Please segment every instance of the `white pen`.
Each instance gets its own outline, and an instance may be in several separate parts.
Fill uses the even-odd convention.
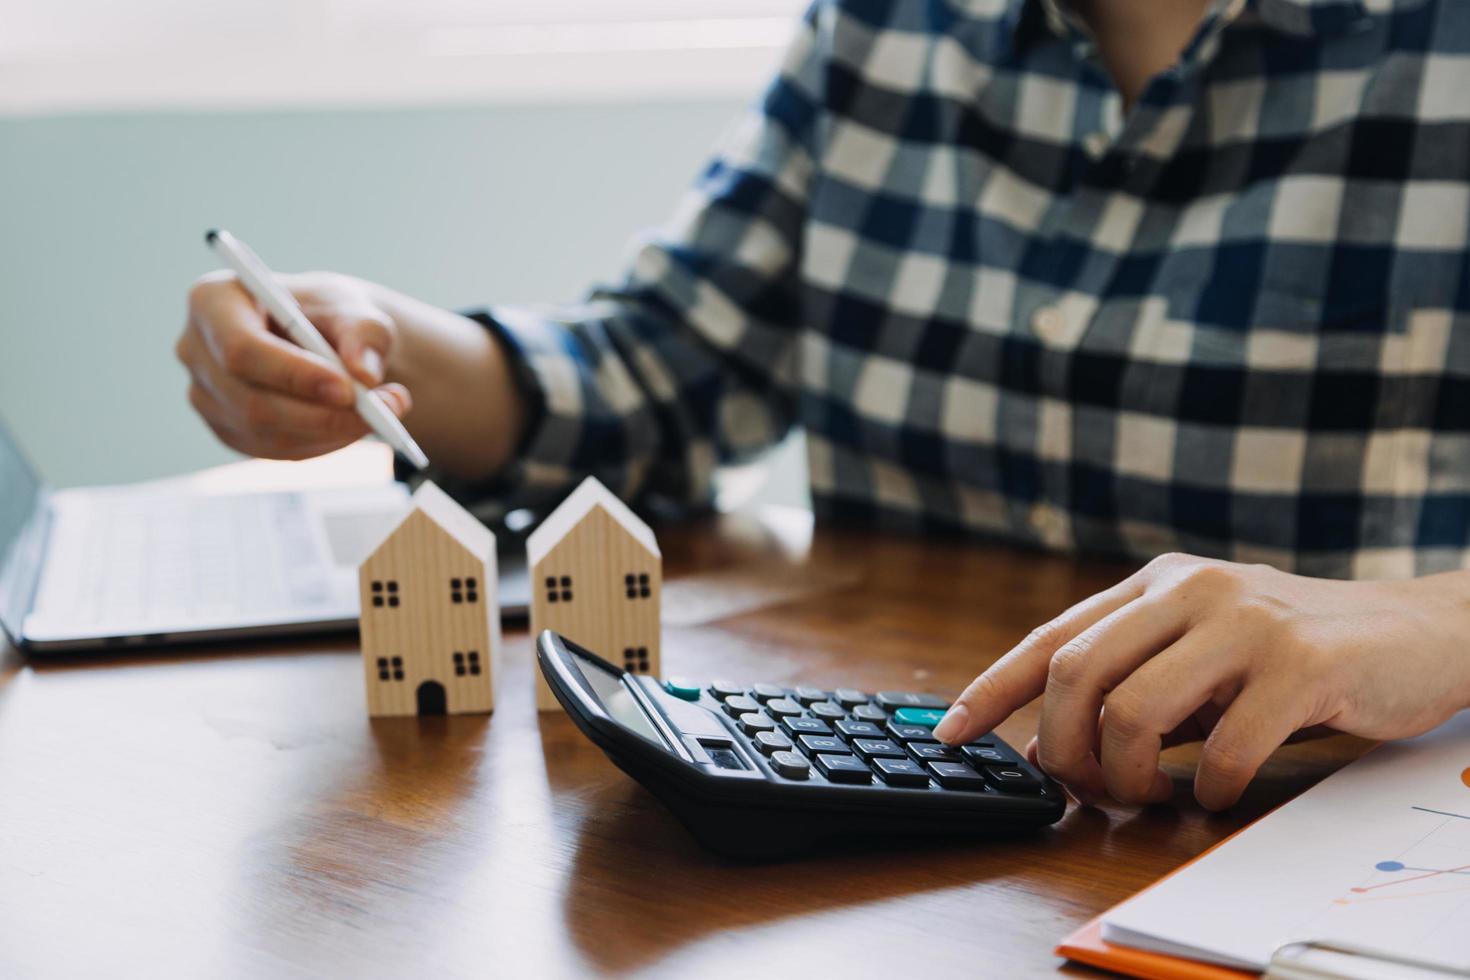
[[[205,234],[206,243],[239,277],[246,290],[264,306],[273,319],[283,328],[294,343],[338,366],[343,366],[340,357],[304,314],[289,292],[280,286],[271,272],[250,248],[225,230],[211,229]],[[427,468],[429,460],[396,416],[375,392],[353,379],[356,411],[373,431],[417,469]]]

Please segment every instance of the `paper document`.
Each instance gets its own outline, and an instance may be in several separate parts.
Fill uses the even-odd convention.
[[[1264,970],[1275,949],[1292,940],[1333,940],[1460,969],[1470,967],[1470,712],[1464,712],[1437,730],[1414,740],[1383,745],[1266,817],[1178,873],[1115,908],[1103,919],[1103,938],[1112,943],[1248,969]]]

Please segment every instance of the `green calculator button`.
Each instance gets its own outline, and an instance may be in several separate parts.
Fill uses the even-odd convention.
[[[681,679],[668,679],[663,685],[666,691],[674,697],[691,702],[699,701],[701,694],[701,688],[697,685]]]
[[[933,728],[944,716],[946,711],[929,708],[917,708],[907,707],[898,709],[893,716],[894,721],[899,724],[918,725]]]

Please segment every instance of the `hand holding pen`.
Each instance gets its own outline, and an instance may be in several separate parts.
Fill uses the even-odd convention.
[[[297,459],[320,455],[375,432],[413,464],[422,468],[428,461],[399,420],[412,406],[406,387],[384,382],[384,362],[379,351],[392,346],[393,318],[376,303],[367,284],[343,275],[323,274],[274,277],[247,248],[226,233],[210,233],[209,243],[235,271],[235,277],[224,273],[202,279],[191,298],[190,318],[176,351],[191,373],[190,401],[222,441],[245,454],[274,458]]]

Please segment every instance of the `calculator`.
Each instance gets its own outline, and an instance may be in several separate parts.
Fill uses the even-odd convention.
[[[549,630],[537,637],[537,662],[550,687],[577,727],[616,764],[661,800],[703,845],[719,853],[742,858],[769,858],[798,854],[826,840],[860,837],[992,836],[1049,825],[1062,817],[1066,804],[1061,788],[1031,767],[1011,746],[991,734],[956,748],[940,743],[931,732],[950,702],[919,692],[792,687],[765,683],[666,681],[628,672]]]

